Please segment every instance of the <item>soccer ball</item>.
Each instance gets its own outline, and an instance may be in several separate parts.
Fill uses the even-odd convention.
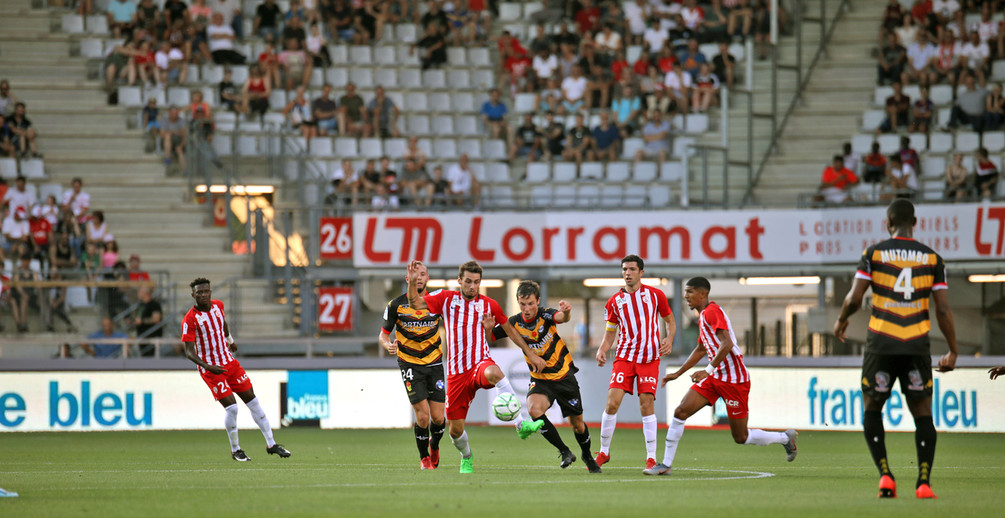
[[[518,399],[512,393],[500,393],[495,399],[492,405],[495,416],[502,421],[512,421],[519,413],[521,409],[521,405]]]

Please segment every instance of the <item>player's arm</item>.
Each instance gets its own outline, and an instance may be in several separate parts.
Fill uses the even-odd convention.
[[[543,371],[546,366],[545,360],[533,352],[526,343],[523,338],[516,330],[508,320],[500,324],[503,330],[513,343],[517,345],[523,352],[531,366],[532,371],[536,373]]]
[[[228,323],[224,318],[223,330],[225,335],[225,339],[228,344],[230,350],[233,354],[238,350],[234,339],[231,334]]]
[[[669,354],[672,352],[674,338],[676,331],[676,327],[675,318],[672,312],[670,312],[663,318],[665,325],[665,329],[666,333],[661,340],[659,352],[661,356]]]
[[[410,307],[416,310],[426,310],[428,307],[423,297],[419,296],[417,285],[417,272],[422,263],[418,261],[411,261],[407,267],[406,278],[408,285],[408,298]]]
[[[696,365],[704,355],[704,348],[699,344],[698,344],[681,367],[676,372],[668,374],[663,377],[661,386],[665,386],[669,381],[673,381]]]
[[[958,352],[955,330],[955,325],[953,315],[949,306],[947,290],[943,289],[939,289],[932,292],[936,308],[936,316],[938,325],[941,332],[946,340],[949,350],[939,361],[937,367],[940,372],[948,372],[954,370]]]
[[[571,305],[565,300],[560,300],[558,304],[558,311],[554,313],[553,318],[554,322],[557,324],[567,323],[571,318]]]
[[[841,312],[834,326],[834,335],[839,341],[844,342],[849,318],[861,307],[865,292],[870,287],[870,280],[856,277],[851,288],[843,301]]]
[[[614,343],[617,336],[617,324],[613,322],[607,322],[605,332],[600,346],[596,355],[598,366],[603,366],[606,362],[606,355]]]
[[[708,365],[705,370],[695,372],[691,376],[692,381],[696,383],[711,375],[711,374],[728,355],[735,345],[732,340],[727,329],[717,329],[716,336],[720,344],[720,346],[715,356],[710,360]]]
[[[397,339],[392,340],[391,336],[391,332],[394,328],[398,312],[398,307],[391,302],[385,308],[383,315],[383,324],[378,334],[378,340],[381,345],[389,354],[393,356],[397,354]]]
[[[378,334],[378,340],[382,347],[391,355],[397,355],[397,340],[392,341],[389,336],[391,336],[389,332],[382,328],[381,329]]]
[[[207,363],[196,354],[195,347],[195,342],[184,342],[185,352],[186,357],[191,361],[206,370],[214,374],[222,374],[227,371],[219,366],[215,366]]]

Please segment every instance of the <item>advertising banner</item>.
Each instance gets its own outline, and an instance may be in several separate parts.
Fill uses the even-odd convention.
[[[223,410],[196,370],[186,371],[42,372],[0,374],[0,431],[91,431],[114,430],[221,429]],[[287,379],[287,371],[262,370],[247,372],[254,385],[256,395],[274,427],[279,427],[279,384]],[[245,407],[238,414],[238,427],[258,429]]]
[[[749,368],[752,382],[749,397],[749,426],[757,428],[811,430],[861,430],[863,411],[859,368],[821,368],[817,369],[765,368]],[[932,414],[935,426],[940,431],[973,432],[1005,432],[1005,415],[1001,412],[1000,403],[1005,397],[1005,384],[990,381],[985,369],[964,368],[948,373],[934,373]],[[914,431],[914,423],[901,390],[894,389],[883,410],[884,428],[889,431]],[[669,416],[692,384],[686,376],[667,384],[666,406]],[[688,420],[688,424],[706,426],[721,422],[708,406]]]
[[[327,370],[319,370],[315,371],[289,371],[286,393],[286,413],[284,417],[293,420],[318,420],[329,416],[329,387]]]
[[[884,207],[856,207],[815,210],[662,211],[589,212],[409,213],[382,214],[358,213],[353,217],[352,256],[356,267],[400,267],[417,258],[432,266],[453,267],[474,258],[485,266],[587,266],[609,264],[633,252],[641,255],[648,265],[727,264],[806,264],[855,263],[866,247],[888,237]],[[919,206],[915,237],[949,260],[1001,260],[1005,243],[1005,204],[955,204]]]

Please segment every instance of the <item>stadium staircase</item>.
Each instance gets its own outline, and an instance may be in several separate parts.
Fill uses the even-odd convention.
[[[185,178],[167,176],[162,158],[145,152],[142,133],[128,124],[129,118],[121,107],[109,105],[100,80],[88,77],[88,60],[80,55],[79,37],[61,31],[61,16],[70,11],[44,8],[30,0],[0,0],[0,75],[10,81],[12,93],[27,105],[27,115],[39,132],[38,143],[44,158],[41,171],[34,171],[30,176],[42,202],[46,194],[55,193],[58,199],[74,177],[82,177],[85,190],[91,194],[91,210],[102,210],[124,258],[138,253],[145,271],[169,271],[171,282],[180,286],[179,307],[187,307],[187,282],[202,275],[220,284],[225,280],[245,276],[248,260],[229,251],[228,229],[209,226],[206,208],[193,202]],[[241,333],[257,336],[296,336],[289,318],[277,309],[270,284],[254,279],[236,281],[242,302]],[[93,314],[85,305],[74,312],[80,329],[88,331],[97,325],[81,315]],[[8,178],[13,174],[9,160],[0,172]]]

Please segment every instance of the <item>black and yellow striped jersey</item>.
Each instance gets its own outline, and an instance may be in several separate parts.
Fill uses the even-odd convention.
[[[554,316],[558,311],[552,308],[539,308],[536,317],[529,322],[525,321],[521,313],[509,317],[509,322],[522,337],[532,351],[546,361],[546,368],[540,373],[530,372],[532,379],[545,380],[560,380],[571,374],[578,372],[578,368],[574,365],[570,352],[563,339],[559,336]],[[497,325],[493,330],[494,339],[504,338],[506,334],[502,327]]]
[[[866,350],[875,354],[897,354],[928,355],[930,351],[928,334],[931,326],[929,315],[929,299],[934,290],[947,289],[947,276],[943,259],[929,247],[909,238],[892,238],[871,246],[864,251],[859,263],[856,277],[870,281],[873,294],[872,311],[867,338]]]
[[[403,294],[388,303],[383,315],[383,330],[388,333],[395,332],[395,337],[398,343],[398,350],[397,354],[399,361],[415,365],[428,365],[440,363],[442,355],[440,346],[441,342],[439,333],[440,315],[432,314],[427,310],[414,310],[409,306],[407,294]]]

